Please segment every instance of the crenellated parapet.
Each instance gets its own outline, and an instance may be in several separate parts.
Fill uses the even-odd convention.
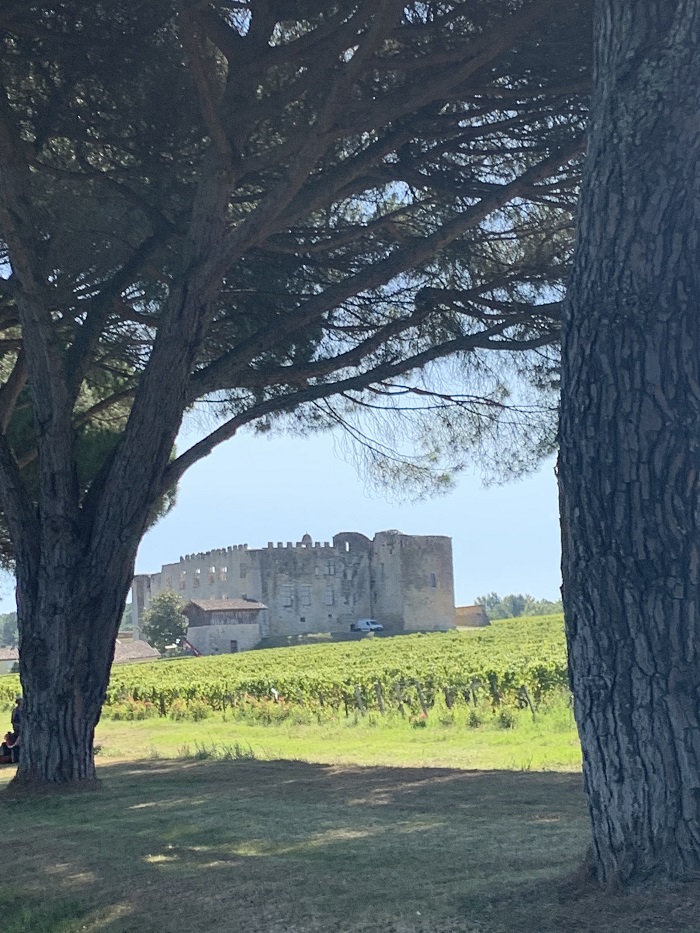
[[[349,631],[350,624],[358,618],[378,617],[388,631],[415,631],[451,628],[454,624],[454,597],[451,540],[443,536],[412,536],[392,530],[379,532],[372,539],[359,532],[340,532],[330,541],[315,541],[307,532],[298,541],[268,541],[265,547],[251,548],[245,543],[182,555],[177,563],[163,565],[159,573],[135,577],[134,586],[139,616],[153,596],[166,589],[178,591],[184,600],[254,598],[269,607],[267,634],[276,635]]]

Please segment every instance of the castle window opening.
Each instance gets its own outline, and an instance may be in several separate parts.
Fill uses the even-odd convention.
[[[180,590],[185,590],[186,586],[186,571],[182,571],[180,575],[180,581],[179,586]]]
[[[300,591],[300,601],[301,605],[306,606],[311,606],[312,602],[311,597],[311,585],[300,585],[299,589]]]
[[[281,587],[281,591],[282,603],[283,607],[288,608],[293,606],[293,596],[294,598],[293,586],[289,584],[286,584]]]
[[[201,571],[200,569],[196,569],[194,574],[193,585],[194,587],[198,587],[200,586],[201,576]]]
[[[210,566],[209,571],[208,580],[209,584],[214,584],[216,577],[216,566]]]
[[[431,572],[430,577],[430,585],[433,589],[437,587],[437,581],[436,574]]]
[[[238,651],[238,641],[233,639],[231,640],[230,641],[230,653],[237,653]]]
[[[324,561],[324,575],[335,575],[335,560],[329,559]]]
[[[220,582],[226,582],[228,577],[228,568],[226,567],[222,567],[219,576]]]
[[[334,605],[334,593],[332,587],[327,586],[325,592],[325,604],[329,606]]]

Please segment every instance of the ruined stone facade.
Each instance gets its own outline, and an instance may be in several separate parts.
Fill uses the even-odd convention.
[[[455,613],[451,539],[444,536],[413,536],[394,531],[378,532],[372,540],[359,533],[340,533],[331,542],[315,542],[306,534],[299,543],[269,542],[266,548],[250,549],[245,544],[181,557],[179,562],[164,565],[159,573],[136,576],[131,590],[135,630],[152,597],[168,588],[180,593],[184,601],[203,599],[256,599],[268,608],[260,617],[260,637],[326,632],[348,631],[351,623],[361,618],[377,618],[390,633],[452,629],[455,624]]]

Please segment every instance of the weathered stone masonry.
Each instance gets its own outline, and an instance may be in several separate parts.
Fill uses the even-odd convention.
[[[378,532],[372,540],[361,534],[348,532],[335,535],[332,542],[318,543],[306,534],[299,543],[269,542],[265,549],[249,549],[247,544],[181,557],[178,563],[164,564],[159,573],[136,575],[131,591],[135,630],[152,597],[168,588],[180,593],[184,600],[253,598],[268,607],[260,617],[260,636],[347,631],[351,622],[364,617],[378,618],[389,632],[444,630],[454,627],[455,617],[451,538],[443,536],[413,536],[394,531]]]

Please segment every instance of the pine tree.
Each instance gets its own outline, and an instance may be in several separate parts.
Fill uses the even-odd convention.
[[[448,6],[380,0],[335,6],[319,0],[231,2],[195,4],[159,0],[101,3],[25,0],[2,6],[0,73],[0,501],[16,564],[25,729],[16,785],[94,780],[93,743],[138,543],[160,500],[187,468],[245,427],[313,430],[341,423],[363,441],[386,482],[445,483],[445,473],[468,457],[494,458],[494,443],[509,445],[499,459],[513,469],[525,466],[553,444],[558,326],[569,255],[588,89],[587,3],[561,5],[550,0],[461,0]],[[215,430],[171,459],[184,413],[204,402],[217,421]],[[81,471],[83,433],[113,417],[118,424],[116,443],[106,443],[89,475]],[[393,448],[414,443],[419,453],[396,474]]]

